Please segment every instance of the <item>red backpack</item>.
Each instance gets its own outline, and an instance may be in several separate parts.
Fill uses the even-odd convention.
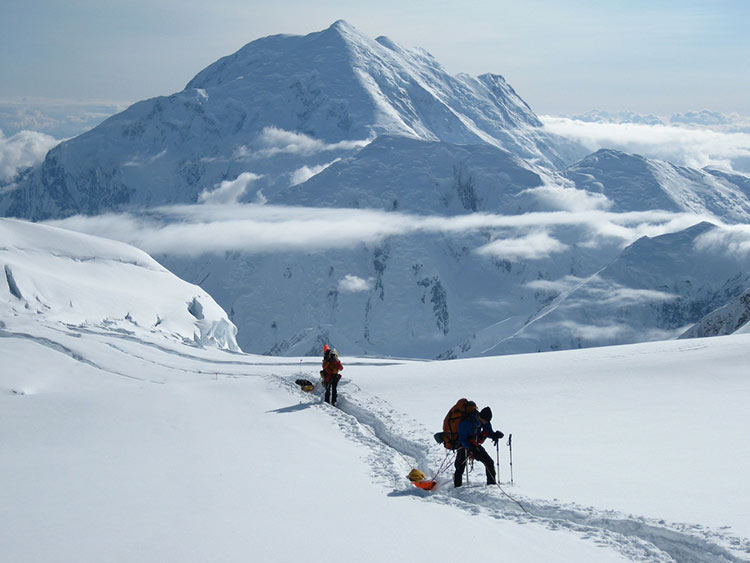
[[[477,404],[462,397],[449,411],[443,421],[443,437],[442,435],[443,445],[448,449],[454,450],[459,446],[458,435],[458,426],[461,421],[477,410]]]

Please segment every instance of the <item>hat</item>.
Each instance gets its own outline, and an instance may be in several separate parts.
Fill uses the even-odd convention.
[[[485,407],[480,411],[479,416],[484,420],[488,422],[491,421],[492,417],[492,412],[490,408],[491,407]]]

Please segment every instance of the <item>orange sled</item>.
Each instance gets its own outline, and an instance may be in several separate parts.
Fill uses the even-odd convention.
[[[433,489],[437,484],[435,481],[431,480],[425,480],[423,481],[415,481],[411,482],[417,487],[421,489],[428,490],[429,490]]]
[[[437,483],[433,480],[427,479],[425,474],[421,471],[417,469],[412,469],[412,471],[408,474],[407,478],[417,487],[426,490],[430,490],[435,487]]]

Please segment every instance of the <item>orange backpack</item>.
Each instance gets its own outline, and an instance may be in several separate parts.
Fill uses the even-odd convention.
[[[443,426],[443,445],[448,449],[454,450],[459,446],[458,435],[458,426],[461,421],[477,410],[476,403],[465,398],[461,398],[449,411],[444,419]]]

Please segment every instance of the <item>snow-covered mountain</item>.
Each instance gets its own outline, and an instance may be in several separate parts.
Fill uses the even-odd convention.
[[[554,280],[538,280],[527,283],[526,288],[536,290],[537,301],[550,303],[525,321],[520,329],[511,332],[502,324],[481,331],[446,355],[452,357],[533,352],[618,344],[649,340],[664,340],[678,337],[691,325],[719,307],[741,295],[750,285],[750,274],[745,256],[717,248],[705,242],[717,234],[718,228],[708,223],[702,223],[685,230],[656,237],[643,237],[625,249],[614,261],[591,276],[584,278],[569,276]],[[709,336],[700,332],[693,336]]]
[[[574,182],[577,188],[593,193],[604,194],[613,204],[612,211],[622,212],[652,210],[685,211],[700,214],[727,222],[738,223],[750,223],[750,178],[746,175],[709,168],[701,169],[689,168],[609,149],[602,149],[563,170],[563,176]]]
[[[225,313],[205,291],[176,277],[145,253],[126,244],[43,225],[8,219],[0,219],[0,262],[3,268],[0,286],[0,313],[3,318],[28,317],[55,327],[62,332],[73,326],[77,331],[108,332],[129,335],[154,342],[177,341],[197,346],[239,351],[236,341],[236,327],[230,322]]]
[[[250,171],[257,180],[240,201],[253,201],[261,190],[264,198],[293,183],[301,170],[317,169],[339,158],[348,157],[377,136],[388,135],[455,144],[483,144],[504,149],[530,161],[523,166],[558,166],[584,155],[583,148],[547,132],[531,110],[500,75],[450,76],[428,52],[404,49],[386,38],[370,39],[341,20],[325,30],[305,36],[278,35],[257,40],[199,72],[180,93],[139,102],[90,131],[52,149],[42,164],[17,182],[15,189],[0,199],[0,213],[34,220],[82,213],[91,214],[134,206],[150,206],[168,203],[195,203],[206,189]]]
[[[743,293],[726,304],[708,314],[686,331],[680,338],[696,338],[709,337],[739,333],[746,333],[750,331],[750,289]]]
[[[51,150],[44,162],[0,190],[0,213],[38,219],[123,211],[150,224],[161,221],[166,228],[182,221],[205,234],[149,247],[138,219],[123,229],[117,215],[73,218],[63,225],[142,246],[177,275],[204,288],[215,297],[239,329],[238,342],[247,352],[306,355],[328,340],[350,353],[446,358],[633,341],[673,335],[723,303],[713,298],[690,314],[674,314],[668,307],[630,315],[631,328],[579,339],[580,329],[559,332],[551,312],[563,293],[597,278],[638,237],[678,232],[705,219],[720,225],[750,222],[750,178],[716,169],[695,170],[606,149],[585,157],[580,147],[548,133],[528,106],[500,76],[449,76],[427,52],[400,47],[385,38],[372,40],[340,20],[324,31],[302,36],[281,35],[259,39],[202,70],[182,92],[137,103],[92,130]],[[246,210],[264,204],[272,216],[295,215],[302,205],[328,235],[325,244],[275,243],[294,239]],[[602,319],[622,316],[618,299],[601,299],[601,289],[575,292],[575,299],[591,298]],[[674,287],[674,272],[666,269],[652,287]],[[709,271],[711,289],[727,283],[724,270]],[[671,290],[689,302],[702,299],[681,285]],[[367,223],[370,235],[358,239],[355,223]],[[237,233],[233,240],[203,245],[227,232]],[[214,230],[212,214],[228,217]],[[742,277],[747,272],[733,262],[733,274]],[[591,327],[586,319],[571,320],[577,326]],[[650,257],[642,255],[643,269],[646,273]],[[618,296],[620,280],[609,284]]]
[[[355,155],[331,165],[305,182],[282,190],[269,203],[326,207],[332,206],[338,209],[355,208],[368,208],[424,214],[453,215],[485,211],[499,212],[512,214],[532,210],[536,205],[534,198],[523,193],[527,190],[542,187],[548,175],[541,171],[535,172],[519,157],[491,145],[459,145],[389,135],[379,137]]]

